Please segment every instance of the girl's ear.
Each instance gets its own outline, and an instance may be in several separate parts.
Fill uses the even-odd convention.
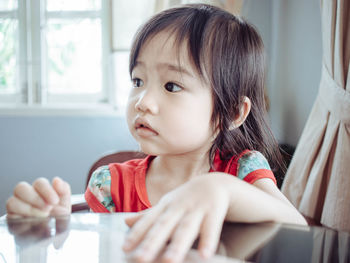
[[[244,96],[242,105],[239,111],[239,114],[236,115],[229,129],[230,130],[237,128],[243,124],[250,112],[251,108],[251,101],[248,97]]]

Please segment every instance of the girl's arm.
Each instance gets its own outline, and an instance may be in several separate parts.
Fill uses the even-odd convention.
[[[305,219],[279,190],[271,179],[259,179],[252,185],[245,182],[233,176],[222,173],[217,173],[216,178],[221,181],[221,184],[228,190],[230,197],[230,203],[227,214],[225,219],[228,221],[249,222],[253,222],[272,221],[285,223],[300,224],[306,225],[307,223]],[[240,213],[236,213],[236,211],[240,211]]]
[[[125,220],[127,224],[132,227],[125,241],[124,250],[131,253],[133,260],[141,262],[152,261],[166,245],[166,250],[162,257],[168,262],[177,262],[183,259],[195,240],[199,235],[199,242],[198,249],[203,257],[210,257],[215,251],[220,238],[223,221],[256,222],[271,221],[287,223],[306,224],[304,219],[279,191],[270,179],[261,179],[255,182],[255,187],[234,176],[222,173],[210,173],[197,177],[168,193],[155,206]],[[169,239],[170,243],[166,244]]]

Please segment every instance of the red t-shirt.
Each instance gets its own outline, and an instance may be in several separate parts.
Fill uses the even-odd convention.
[[[154,157],[150,155],[144,159],[138,159],[132,160],[122,163],[112,163],[107,166],[103,166],[96,170],[92,175],[88,186],[85,193],[85,198],[90,208],[95,212],[137,212],[151,207],[148,197],[146,187],[146,183],[145,179],[148,166]],[[270,178],[276,183],[275,178],[266,159],[260,152],[246,150],[239,155],[233,157],[229,160],[222,161],[218,153],[215,157],[213,167],[215,168],[209,172],[222,172],[236,176],[245,181],[252,184],[257,180],[263,178]]]

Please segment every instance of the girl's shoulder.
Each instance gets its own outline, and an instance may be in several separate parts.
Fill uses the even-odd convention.
[[[267,160],[264,155],[260,152],[255,150],[245,150],[239,155],[237,159],[238,165],[242,167],[242,168],[247,167],[258,167],[267,169],[271,169]]]
[[[105,165],[100,167],[93,172],[91,176],[88,184],[87,191],[88,193],[93,195],[95,200],[104,206],[107,210],[111,212],[115,212],[115,205],[112,199],[111,194],[111,175],[110,170],[108,165]],[[89,203],[90,208],[94,210],[92,205],[90,204]]]
[[[111,174],[108,165],[104,165],[96,169],[92,174],[90,178],[88,186],[91,188],[91,187],[96,186],[106,185],[109,184],[110,186],[111,178]]]
[[[237,177],[243,180],[252,182],[258,179],[267,177],[272,179],[275,181],[274,177],[269,164],[267,160],[263,154],[258,151],[252,150],[246,150],[239,155],[237,159]]]

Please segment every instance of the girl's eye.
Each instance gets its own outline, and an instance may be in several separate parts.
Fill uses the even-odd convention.
[[[133,87],[138,88],[138,87],[142,87],[144,83],[143,82],[142,80],[138,78],[134,78],[133,80],[132,78],[132,83]]]
[[[166,86],[164,86],[167,91],[172,92],[178,92],[182,90],[182,88],[178,85],[174,83],[170,82],[169,82],[164,85]]]

